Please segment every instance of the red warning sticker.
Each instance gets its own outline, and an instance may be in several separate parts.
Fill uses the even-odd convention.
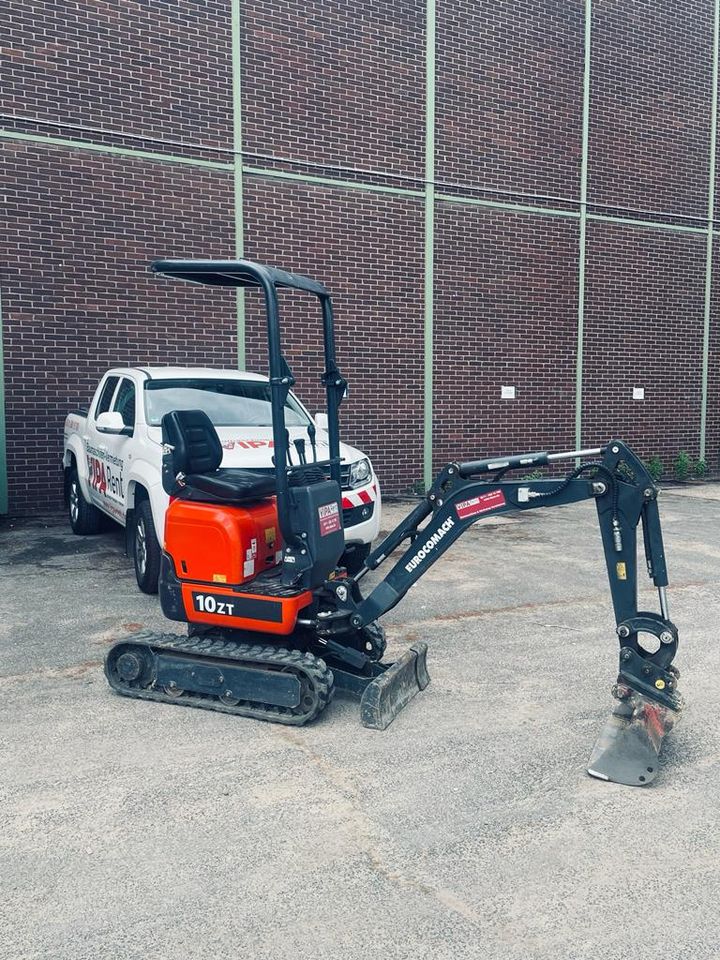
[[[323,536],[342,530],[340,519],[338,504],[333,502],[328,504],[319,506],[318,509],[320,534]]]
[[[473,516],[479,515],[505,505],[506,501],[504,496],[501,490],[496,490],[467,500],[456,503],[456,511],[460,519],[466,519]]]

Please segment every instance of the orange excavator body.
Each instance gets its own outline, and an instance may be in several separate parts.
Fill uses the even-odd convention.
[[[166,513],[164,550],[171,559],[180,587],[187,622],[289,636],[295,628],[300,611],[313,601],[312,591],[282,588],[278,574],[282,555],[282,544],[278,521],[276,499],[272,497],[252,504],[233,506],[173,498]]]

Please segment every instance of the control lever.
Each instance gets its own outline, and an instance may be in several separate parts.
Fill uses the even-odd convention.
[[[297,438],[293,441],[301,464],[306,466],[307,462],[305,450],[305,442],[304,438]]]
[[[310,422],[307,427],[307,431],[310,441],[310,443],[313,455],[313,462],[317,462],[316,439],[316,428],[314,424]]]

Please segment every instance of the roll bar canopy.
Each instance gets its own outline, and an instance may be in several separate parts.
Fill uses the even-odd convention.
[[[285,402],[295,380],[282,350],[277,288],[288,288],[307,292],[319,298],[321,306],[325,365],[321,380],[326,389],[331,477],[340,484],[339,408],[348,386],[337,366],[335,352],[334,321],[330,294],[322,284],[307,277],[246,260],[158,260],[151,264],[151,271],[178,279],[211,286],[258,287],[263,291],[266,310],[273,428],[274,459],[280,527],[286,543],[301,549],[305,546],[293,532],[290,518],[288,473],[293,471],[288,454],[289,443],[285,420]]]
[[[264,286],[267,282],[278,288],[290,288],[305,291],[320,297],[329,297],[329,292],[322,284],[307,277],[245,260],[227,261],[199,260],[186,261],[178,260],[166,260],[153,262],[151,267],[153,271],[193,282],[211,285],[234,286]]]

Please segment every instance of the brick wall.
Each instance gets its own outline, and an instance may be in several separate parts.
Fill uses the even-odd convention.
[[[623,0],[604,0],[596,4],[593,24],[589,188],[590,200],[615,209],[706,216],[709,166],[710,109],[713,3],[696,0],[688,2],[628,3]]]
[[[464,192],[473,184],[509,191],[577,197],[581,146],[583,47],[583,3],[564,0],[518,0],[512,3],[461,1],[439,4],[437,27],[437,178],[444,184],[460,184]]]
[[[275,0],[244,0],[242,7],[243,119],[244,150],[323,164],[422,177],[424,141],[424,6],[413,0]]]
[[[343,192],[252,178],[247,187],[246,255],[259,260],[292,263],[299,271],[321,277],[332,292],[335,312],[338,362],[351,388],[341,407],[344,439],[368,452],[387,490],[400,490],[422,477],[422,247],[423,225],[421,203],[347,190]],[[320,311],[315,298],[287,292],[281,295],[281,307],[288,322],[285,346],[296,378],[298,394],[314,409],[324,409],[323,391],[318,378],[323,365]],[[248,297],[248,364],[254,369],[265,369],[267,348],[255,298]]]
[[[0,40],[4,56],[0,57],[0,83],[2,111],[42,119],[143,134],[167,140],[184,139],[213,146],[232,147],[232,107],[229,2],[198,3],[194,0],[154,0],[150,3],[103,0],[97,2],[59,3],[48,0],[3,0],[0,16]]]
[[[475,459],[487,455],[542,449],[572,449],[574,430],[574,388],[577,311],[577,276],[573,266],[577,257],[578,225],[572,221],[441,204],[437,217],[436,392],[440,398],[434,418],[436,469],[452,458]],[[516,401],[501,400],[501,386],[515,386]]]
[[[0,258],[10,509],[14,514],[59,508],[61,426],[67,409],[87,401],[99,374],[111,364],[143,362],[234,365],[237,351],[234,294],[157,281],[146,269],[155,256],[229,256],[235,251],[231,0],[174,0],[147,5],[116,0],[64,4],[7,0],[0,12],[0,124],[11,136],[0,139]],[[242,66],[243,212],[246,255],[316,275],[335,293],[340,363],[352,386],[342,417],[347,439],[371,453],[388,493],[415,486],[423,474],[425,79],[425,8],[408,0],[242,0],[239,51]],[[436,22],[434,304],[434,462],[515,449],[574,446],[578,316],[585,0],[520,0],[512,4],[438,0]],[[637,4],[596,0],[593,4],[589,141],[582,440],[593,443],[615,432],[668,464],[680,449],[699,452],[710,123],[713,1]],[[311,302],[287,295],[287,344],[303,399],[319,408],[317,320]],[[717,328],[720,255],[716,252],[712,290],[706,459],[720,466],[720,335]],[[247,297],[247,355],[250,368],[264,369],[264,341],[257,304]],[[502,385],[516,386],[516,401],[500,400]],[[632,401],[632,386],[645,386],[646,401]],[[614,215],[624,222],[597,222],[597,215]]]
[[[590,224],[589,230],[585,326],[585,354],[583,443],[616,436],[632,444],[647,455],[658,455],[668,465],[682,448],[697,458],[699,442],[703,323],[702,316],[705,260],[705,238],[646,229],[629,231],[615,224]],[[644,387],[645,401],[632,400],[633,386]]]
[[[163,283],[148,272],[148,263],[159,256],[223,256],[232,245],[231,185],[227,173],[205,173],[138,161],[8,143],[2,145],[2,166],[6,196],[3,225],[5,252],[2,285],[4,328],[7,446],[10,505],[14,512],[47,511],[60,508],[62,426],[68,410],[88,404],[101,373],[111,365],[160,363],[234,365],[236,329],[232,293],[213,290],[208,297],[191,285]]]

